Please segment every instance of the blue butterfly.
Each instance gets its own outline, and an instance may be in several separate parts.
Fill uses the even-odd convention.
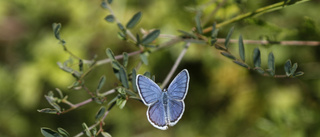
[[[136,78],[136,83],[139,94],[144,104],[148,106],[147,115],[148,121],[155,127],[162,130],[166,130],[168,126],[174,126],[181,118],[185,109],[185,105],[184,100],[187,94],[189,83],[189,75],[188,70],[184,69],[176,76],[169,86],[167,91],[165,88],[162,92],[160,87],[154,82],[150,79],[142,75],[138,75]]]

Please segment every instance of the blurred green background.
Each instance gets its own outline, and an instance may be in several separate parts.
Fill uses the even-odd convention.
[[[188,69],[191,77],[189,91],[185,100],[186,108],[184,115],[177,125],[165,131],[158,130],[149,123],[145,115],[147,107],[143,104],[135,100],[128,100],[127,104],[122,110],[114,106],[105,121],[104,130],[116,137],[173,136],[196,137],[320,137],[320,47],[268,45],[264,46],[245,44],[247,63],[252,65],[251,57],[253,49],[259,47],[261,51],[262,65],[266,69],[268,53],[272,51],[276,57],[276,74],[284,74],[283,66],[286,60],[290,59],[299,64],[298,70],[304,71],[305,75],[296,79],[287,78],[277,79],[261,76],[255,72],[249,71],[235,64],[221,55],[214,47],[192,44],[186,54],[178,68],[177,73],[184,68]],[[62,23],[61,37],[65,40],[70,51],[85,59],[93,59],[96,55],[98,60],[106,58],[105,49],[110,47],[116,55],[139,50],[135,46],[120,40],[117,35],[118,29],[116,24],[106,22],[103,18],[110,13],[99,6],[101,1],[77,0],[68,1],[62,0],[44,1],[38,0],[0,0],[0,137],[42,136],[40,132],[40,127],[48,127],[54,129],[61,127],[67,130],[72,135],[79,133],[82,129],[81,123],[85,122],[89,125],[94,124],[94,117],[101,105],[92,103],[62,115],[52,115],[37,112],[37,109],[50,107],[44,97],[47,92],[59,87],[69,98],[74,103],[80,102],[90,97],[84,90],[77,91],[66,88],[75,80],[71,75],[59,69],[56,62],[62,62],[70,58],[69,54],[65,53],[53,34],[51,25],[55,22]],[[309,40],[320,41],[320,22],[319,13],[320,1],[316,0],[292,6],[260,16],[230,24],[220,29],[219,38],[225,38],[231,26],[236,26],[232,38],[237,39],[241,33],[244,39],[251,39],[258,40],[262,37],[267,37],[272,40]],[[136,12],[141,11],[143,15],[142,19],[136,28],[131,31],[135,34],[140,32],[140,27],[147,30],[155,28],[160,29],[162,34],[179,35],[178,29],[188,31],[195,25],[194,20],[195,13],[191,9],[199,9],[203,11],[203,15],[205,19],[221,0],[214,1],[204,0],[186,0],[182,1],[162,0],[120,0],[112,2],[112,7],[118,19],[125,24]],[[156,82],[162,82],[168,73],[182,48],[183,42],[150,54],[148,66],[142,65],[139,73],[149,71],[156,76]],[[278,2],[274,0],[257,1],[237,0],[228,0],[211,20],[209,24],[226,20],[239,14],[247,12]],[[106,91],[115,87],[118,82],[113,73],[110,64],[106,64],[97,68],[86,77],[86,85],[93,91],[97,86],[100,76],[107,75],[107,81],[102,90]],[[136,56],[129,59],[130,68],[137,64],[140,57]],[[237,55],[238,48],[237,44],[231,44],[231,50]],[[160,38],[159,42],[166,42],[169,38]]]

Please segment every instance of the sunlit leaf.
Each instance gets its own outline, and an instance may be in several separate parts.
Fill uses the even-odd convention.
[[[73,71],[73,69],[68,67],[64,65],[60,62],[57,62],[57,66],[58,65],[60,69],[64,70],[65,72],[72,73]]]
[[[53,114],[57,114],[60,112],[55,109],[48,108],[44,108],[44,109],[37,110],[38,112],[43,113]]]
[[[85,132],[88,137],[91,137],[92,135],[86,123],[82,123],[82,126]]]
[[[228,45],[232,34],[234,30],[234,27],[232,27],[229,31],[225,40],[225,48],[228,49]]]
[[[58,88],[56,88],[56,90],[58,93],[61,99],[64,97],[62,91]]]
[[[249,66],[246,64],[242,62],[235,60],[233,62],[239,65],[248,69],[249,69]]]
[[[220,52],[220,54],[230,59],[235,60],[236,58],[231,54],[227,52]]]
[[[244,46],[243,42],[242,35],[240,35],[239,40],[239,54],[242,61],[245,62],[245,53]]]
[[[103,117],[106,111],[106,108],[103,106],[102,106],[97,113],[95,117],[95,120],[98,121]]]
[[[133,91],[136,92],[137,92],[136,79],[137,76],[136,71],[134,68],[132,71],[132,83]]]
[[[114,54],[110,48],[107,48],[106,51],[106,53],[109,59],[114,60],[115,60]]]
[[[155,30],[153,31],[146,36],[142,41],[141,43],[144,45],[148,44],[154,41],[160,34],[160,30]]]
[[[112,137],[109,133],[105,132],[101,132],[101,135],[104,137]]]
[[[54,98],[49,96],[45,95],[45,97],[49,104],[54,107],[57,111],[61,112],[61,107],[56,103]]]
[[[123,52],[123,66],[126,67],[127,67],[128,63],[128,58],[129,60],[128,54],[125,52]]]
[[[259,48],[255,48],[253,52],[253,59],[254,67],[261,67],[261,57]]]
[[[287,60],[284,66],[284,70],[285,70],[287,76],[289,77],[291,74],[291,68],[292,66],[290,58],[289,60]]]
[[[296,63],[295,62],[290,70],[290,74],[292,77],[295,73],[298,67],[298,64]]]
[[[127,101],[124,99],[120,98],[117,100],[117,104],[121,110],[122,108],[123,110],[123,108],[125,105]]]
[[[120,72],[120,80],[123,86],[128,89],[129,87],[129,85],[126,71],[125,70],[123,67],[120,67],[119,74]]]
[[[107,15],[104,19],[108,22],[110,22],[111,23],[115,21],[115,19],[113,15]]]
[[[198,11],[195,17],[196,27],[198,33],[200,34],[204,33],[202,32],[201,19],[201,13],[202,12]]]
[[[293,75],[296,77],[304,75],[304,72],[300,71],[297,72]]]
[[[136,24],[140,21],[142,14],[143,13],[139,12],[137,13],[132,17],[128,23],[127,22],[126,28],[130,29],[134,27],[135,25],[136,27]]]
[[[59,133],[67,137],[71,136],[70,135],[65,129],[59,127],[58,130]]]
[[[64,137],[61,135],[57,132],[49,128],[43,127],[41,129],[42,136],[43,135],[46,137]]]

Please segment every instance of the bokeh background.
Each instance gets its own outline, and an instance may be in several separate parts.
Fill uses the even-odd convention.
[[[259,47],[261,51],[262,61],[262,67],[267,68],[267,57],[269,52],[273,52],[275,56],[277,74],[284,74],[283,66],[286,60],[290,59],[299,64],[298,70],[306,72],[304,76],[297,78],[286,78],[278,79],[265,77],[234,64],[232,61],[220,55],[216,49],[207,45],[192,44],[184,57],[175,74],[184,68],[188,69],[191,77],[189,91],[185,100],[186,108],[184,115],[177,125],[165,131],[161,131],[155,128],[148,122],[145,114],[147,107],[143,104],[135,100],[128,100],[127,104],[122,110],[114,106],[105,121],[104,130],[116,137],[173,136],[196,137],[320,137],[320,46],[311,47],[301,46],[265,45],[245,45],[247,62],[252,65],[252,52],[254,48]],[[60,0],[49,1],[33,0],[0,0],[0,137],[42,136],[40,132],[40,127],[48,127],[54,129],[61,127],[67,130],[73,136],[82,130],[83,121],[89,125],[94,124],[94,117],[100,106],[94,102],[65,114],[61,115],[52,115],[37,112],[37,109],[50,107],[44,97],[49,91],[60,88],[74,104],[90,97],[84,90],[75,91],[67,88],[75,80],[71,75],[59,69],[56,63],[69,59],[70,55],[65,52],[54,37],[51,24],[57,22],[62,23],[61,37],[65,40],[70,51],[85,59],[91,59],[96,56],[98,60],[106,58],[105,49],[110,47],[116,55],[139,50],[135,46],[119,39],[117,35],[118,29],[116,24],[106,22],[103,18],[110,13],[100,7],[100,0],[74,0],[70,1]],[[257,17],[244,20],[221,27],[218,37],[225,38],[231,26],[236,26],[232,38],[237,39],[241,33],[245,39],[258,40],[262,38],[268,38],[272,40],[309,40],[320,41],[320,21],[319,14],[320,0],[295,5]],[[140,34],[140,28],[147,29],[160,29],[162,34],[179,35],[178,29],[188,31],[195,25],[194,18],[195,14],[194,9],[199,9],[203,11],[202,17],[206,18],[221,0],[186,0],[182,1],[162,0],[120,0],[112,2],[112,7],[118,19],[125,24],[136,12],[141,11],[143,15],[142,19],[136,28],[131,31]],[[183,42],[150,54],[148,66],[142,65],[138,73],[150,72],[155,75],[157,82],[162,82],[168,73],[183,47]],[[214,22],[221,22],[243,13],[278,2],[274,0],[257,1],[237,0],[227,0],[226,4],[209,20],[210,24]],[[107,75],[107,81],[103,88],[104,91],[114,88],[118,82],[114,75],[110,64],[106,64],[97,68],[86,77],[86,85],[93,91],[97,86],[100,76]],[[129,59],[129,68],[134,68],[140,58],[136,56]],[[230,44],[231,51],[237,55],[238,48],[236,44]],[[161,37],[157,42],[161,43],[170,39]]]

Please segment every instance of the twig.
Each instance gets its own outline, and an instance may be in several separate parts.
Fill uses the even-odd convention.
[[[227,20],[216,25],[217,28],[221,27],[228,24],[250,17],[257,15],[262,15],[263,13],[267,13],[273,11],[283,8],[285,3],[286,2],[282,1],[262,8],[260,8],[252,12],[250,12],[243,14],[237,16],[229,20]],[[211,32],[212,28],[212,26],[209,27],[204,29],[203,32],[204,33],[206,33]],[[309,1],[310,0],[300,0],[302,1],[298,1],[294,4],[297,4]],[[287,5],[285,7],[289,6],[291,5]],[[292,5],[294,5],[293,3]]]
[[[275,41],[259,40],[244,40],[242,41],[246,44],[265,44],[263,45],[270,44],[276,44],[288,46],[320,46],[320,41]],[[217,41],[217,43],[224,43],[225,41],[226,40],[222,38],[218,38]],[[229,43],[238,43],[238,40],[236,39],[230,39]]]
[[[173,74],[177,68],[186,52],[187,51],[189,46],[190,46],[190,43],[186,43],[183,50],[180,52],[179,56],[175,62],[175,63],[171,69],[169,73],[165,79],[161,86],[161,88],[163,88],[167,85]]]

